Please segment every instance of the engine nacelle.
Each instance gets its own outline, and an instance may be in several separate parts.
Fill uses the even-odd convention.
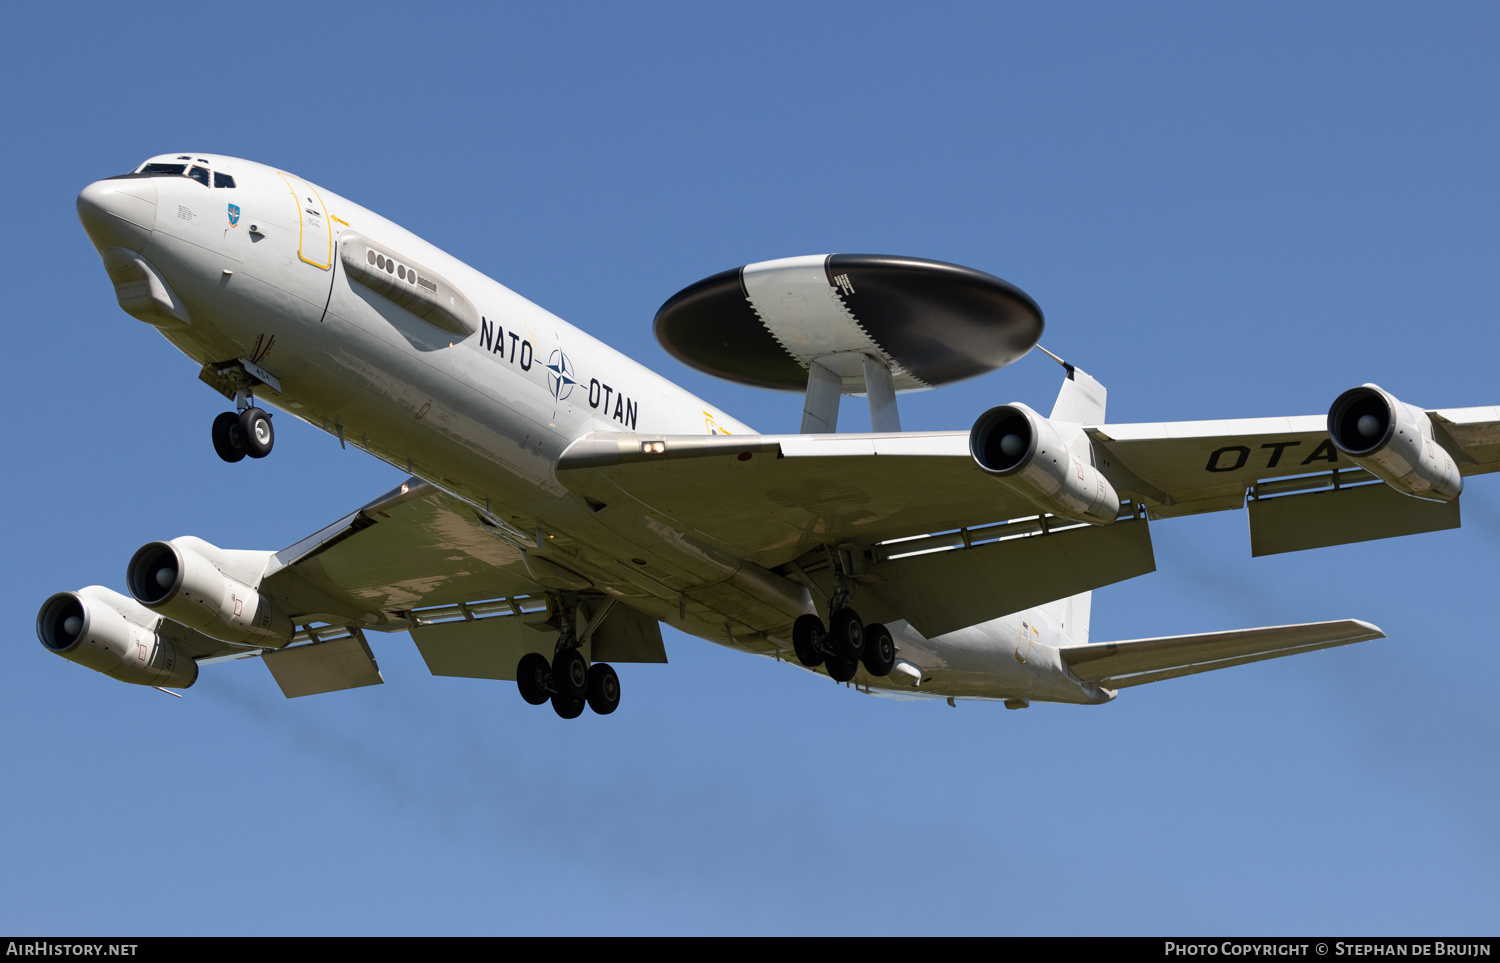
[[[1455,460],[1436,440],[1432,422],[1425,411],[1402,402],[1373,383],[1343,392],[1333,403],[1328,413],[1328,431],[1333,444],[1352,461],[1376,475],[1400,492],[1427,500],[1450,502],[1462,492],[1463,480]]]
[[[1041,509],[1062,517],[1095,524],[1111,524],[1119,514],[1120,498],[1111,484],[1092,464],[1086,462],[1067,447],[1052,423],[1025,405],[1018,403],[988,409],[976,422],[969,436],[971,455],[982,470],[996,477]]]
[[[44,602],[37,616],[37,634],[43,645],[58,656],[128,683],[175,688],[189,688],[198,678],[198,665],[191,659],[180,655],[170,641],[161,637],[157,630],[161,618],[141,610],[130,599],[101,586],[91,586],[78,591],[57,593]]]
[[[232,555],[196,539],[181,538],[170,542],[150,542],[135,553],[127,567],[127,584],[133,598],[147,608],[213,638],[228,642],[279,647],[288,644],[294,630],[293,622],[253,586],[229,574],[193,547],[202,547],[207,553]]]

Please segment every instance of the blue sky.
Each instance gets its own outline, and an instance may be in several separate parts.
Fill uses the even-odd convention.
[[[1423,407],[1497,403],[1497,16],[1492,4],[877,4],[361,5],[28,6],[11,13],[0,70],[6,170],[0,260],[11,283],[0,382],[9,483],[0,599],[10,663],[0,685],[0,931],[16,933],[1494,933],[1498,906],[1495,554],[1500,547],[1500,480],[1470,479],[1461,530],[1251,561],[1243,512],[1153,524],[1159,572],[1095,595],[1096,640],[1350,617],[1379,623],[1390,639],[1129,690],[1108,707],[893,703],[668,631],[669,666],[623,666],[621,711],[565,724],[500,683],[430,677],[405,635],[375,638],[386,686],[287,702],[256,662],[212,667],[182,700],[118,683],[47,654],[34,638],[34,612],[50,593],[97,582],[122,590],[125,561],[145,541],[193,533],[225,547],[280,549],[399,480],[397,473],[305,426],[287,425],[271,459],[228,466],[212,455],[207,427],[224,402],[197,381],[193,364],[119,308],[72,207],[81,186],[166,150],[217,151],[280,165],[395,219],[516,290],[766,430],[794,430],[800,399],[717,383],[672,361],[649,334],[660,302],[699,277],[754,260],[825,251],[898,253],[954,261],[1002,276],[1037,298],[1048,318],[1043,343],[1104,381],[1116,422],[1320,413],[1342,389],[1370,380]],[[992,403],[1050,404],[1060,371],[1039,355],[975,381],[904,400],[906,428],[963,428]]]

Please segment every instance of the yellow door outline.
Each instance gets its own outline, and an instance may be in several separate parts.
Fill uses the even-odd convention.
[[[332,240],[331,227],[331,218],[321,196],[311,184],[295,176],[278,171],[288,188],[296,205],[297,222],[299,226],[298,258],[303,262],[326,271],[331,265]],[[322,223],[322,237],[308,230],[308,216],[305,210],[304,197],[313,201],[318,209],[317,217]],[[298,190],[298,184],[306,189],[306,194]]]
[[[1035,638],[1040,632],[1030,624],[1030,617],[1029,610],[1021,614],[1017,645],[1015,656],[1019,662],[1025,663],[1029,657],[1030,651]]]

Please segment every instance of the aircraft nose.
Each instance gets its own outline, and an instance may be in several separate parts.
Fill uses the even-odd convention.
[[[157,201],[156,184],[152,178],[107,178],[88,185],[78,196],[77,209],[80,220],[96,249],[122,247],[139,252],[149,240],[155,225]]]

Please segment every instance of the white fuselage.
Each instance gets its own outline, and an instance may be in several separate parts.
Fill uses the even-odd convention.
[[[236,186],[215,188],[184,176],[151,177],[156,202],[153,230],[120,238],[159,271],[185,309],[187,324],[159,324],[163,336],[201,365],[249,361],[277,379],[281,390],[256,397],[449,492],[525,534],[543,528],[618,557],[620,531],[591,531],[588,513],[567,508],[574,497],[557,479],[553,466],[569,442],[593,430],[626,430],[674,435],[714,433],[751,434],[754,430],[392,222],[342,197],[271,167],[220,155],[192,154]],[[890,623],[902,657],[934,679],[920,691],[974,697],[1080,702],[1102,701],[1065,669],[1054,646],[1068,642],[1057,614],[1037,609],[928,640],[900,621]],[[468,336],[446,331],[349,278],[338,252],[338,235],[348,229],[443,276],[470,300],[481,322]],[[648,552],[687,580],[705,563],[689,538],[640,525],[632,551]],[[706,626],[697,634],[721,644],[731,640]],[[893,679],[872,682],[878,687],[901,690]]]

